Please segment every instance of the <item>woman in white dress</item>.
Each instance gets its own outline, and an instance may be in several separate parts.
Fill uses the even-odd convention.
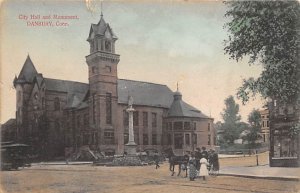
[[[207,167],[209,163],[208,163],[207,159],[203,157],[203,158],[200,159],[200,164],[201,164],[200,168],[200,172],[199,176],[201,177],[202,175],[204,181],[205,179],[205,177],[209,175],[208,172],[208,171]]]

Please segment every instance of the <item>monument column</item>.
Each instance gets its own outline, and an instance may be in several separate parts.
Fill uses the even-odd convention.
[[[125,110],[128,112],[129,116],[129,139],[127,144],[125,145],[127,154],[130,155],[136,155],[136,146],[137,146],[135,142],[134,141],[134,137],[133,120],[133,112],[135,111],[132,106],[133,102],[133,99],[130,95],[128,103],[128,108]]]

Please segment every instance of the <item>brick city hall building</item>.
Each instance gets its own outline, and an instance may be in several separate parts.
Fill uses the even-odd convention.
[[[31,145],[34,151],[43,158],[51,158],[64,155],[66,151],[75,153],[82,147],[88,147],[93,151],[100,151],[107,154],[124,154],[124,145],[128,140],[128,114],[125,110],[128,106],[128,98],[132,96],[134,112],[133,119],[135,140],[138,151],[144,151],[148,149],[155,149],[159,151],[171,147],[178,152],[191,151],[198,147],[213,147],[215,143],[215,136],[213,119],[205,115],[199,110],[184,102],[180,91],[173,92],[165,85],[132,80],[118,79],[118,64],[121,56],[115,53],[115,45],[117,38],[109,24],[105,22],[102,15],[100,21],[96,24],[91,25],[87,41],[90,45],[90,54],[85,57],[88,69],[88,84],[72,81],[47,78],[37,71],[32,61],[28,56],[18,76],[14,81],[17,96],[16,111],[16,122],[17,126],[16,135],[17,141]]]

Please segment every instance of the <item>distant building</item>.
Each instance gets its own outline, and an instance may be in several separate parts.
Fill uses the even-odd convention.
[[[269,110],[267,109],[265,109],[260,111],[261,119],[261,133],[260,133],[262,138],[262,142],[269,143],[270,134],[269,117]]]
[[[133,107],[135,111],[133,117],[134,133],[138,151],[144,151],[148,149],[155,149],[161,151],[165,148],[171,147],[180,153],[204,146],[209,148],[215,145],[215,135],[213,119],[205,115],[199,110],[193,107],[182,100],[182,94],[177,91],[173,93],[166,85],[157,84],[139,81],[127,80],[118,78],[118,64],[121,56],[115,53],[115,43],[118,39],[109,24],[105,22],[102,15],[100,21],[96,24],[91,25],[88,38],[90,53],[86,57],[88,69],[88,84],[72,81],[47,78],[37,71],[32,61],[28,55],[21,71],[14,81],[17,98],[16,110],[17,140],[32,146],[36,152],[44,158],[58,156],[63,156],[66,151],[74,153],[81,147],[88,147],[92,150],[99,151],[112,155],[124,153],[124,146],[128,141],[128,116],[127,109],[129,96],[133,97]],[[72,73],[71,70],[65,73]]]

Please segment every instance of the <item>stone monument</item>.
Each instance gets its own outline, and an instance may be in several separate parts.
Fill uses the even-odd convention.
[[[134,138],[133,121],[133,112],[135,111],[133,107],[132,108],[133,103],[133,99],[131,95],[129,98],[128,104],[128,108],[125,110],[128,112],[129,116],[129,139],[127,144],[125,144],[125,150],[127,153],[127,155],[136,155],[136,146],[137,146],[135,142],[134,143]]]
[[[128,102],[128,108],[125,110],[128,112],[129,116],[129,139],[127,144],[125,144],[125,150],[127,154],[123,157],[115,157],[112,164],[116,166],[141,166],[142,164],[141,160],[140,159],[137,155],[136,149],[137,145],[134,141],[134,137],[133,120],[133,112],[135,111],[133,107],[132,108],[133,102],[133,98],[134,97],[130,96]]]

